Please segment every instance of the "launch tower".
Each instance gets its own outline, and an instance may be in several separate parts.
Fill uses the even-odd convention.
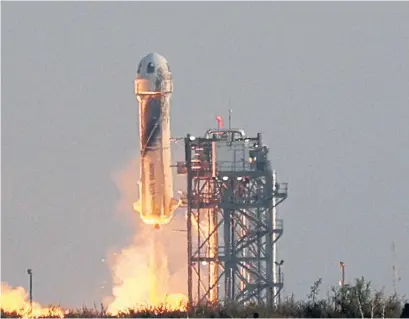
[[[283,233],[283,221],[276,216],[276,208],[287,196],[287,183],[279,183],[267,157],[269,148],[262,143],[261,134],[251,138],[246,136],[242,129],[218,129],[207,131],[204,137],[195,137],[189,134],[185,137],[185,162],[177,165],[179,174],[187,174],[187,191],[186,195],[188,256],[188,293],[189,303],[226,302],[238,305],[250,302],[271,307],[276,303],[277,297],[283,286],[283,273],[276,268],[282,266],[277,261],[276,243]]]

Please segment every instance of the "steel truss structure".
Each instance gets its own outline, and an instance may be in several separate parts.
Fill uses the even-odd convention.
[[[261,133],[255,138],[248,138],[242,130],[226,129],[208,130],[204,137],[194,137],[188,134],[185,140],[185,157],[184,170],[187,175],[187,191],[186,195],[187,217],[188,269],[188,296],[190,304],[214,302],[227,302],[237,305],[251,303],[273,307],[283,286],[282,274],[280,268],[280,277],[275,269],[278,264],[276,258],[276,243],[283,233],[283,221],[276,219],[276,208],[287,196],[287,183],[277,183],[275,175],[271,168],[268,158],[268,147],[262,144]],[[182,171],[180,162],[177,171]]]

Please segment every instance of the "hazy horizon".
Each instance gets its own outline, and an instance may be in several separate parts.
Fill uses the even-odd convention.
[[[34,271],[34,299],[42,304],[59,303],[68,307],[96,304],[111,293],[111,274],[106,264],[101,261],[111,249],[122,249],[132,240],[137,218],[123,201],[114,176],[125,173],[138,152],[137,103],[132,86],[139,60],[149,52],[157,52],[167,58],[173,74],[174,90],[171,102],[172,136],[203,135],[207,128],[216,126],[215,116],[222,115],[227,123],[228,109],[232,109],[233,126],[243,128],[249,136],[261,132],[270,150],[270,159],[280,181],[289,183],[289,197],[278,209],[279,218],[284,218],[284,233],[278,244],[278,257],[284,260],[285,287],[283,293],[303,300],[318,276],[323,278],[322,295],[340,280],[339,261],[345,261],[347,282],[364,275],[378,290],[383,286],[392,293],[392,241],[396,243],[397,292],[404,295],[409,284],[409,207],[408,203],[409,155],[409,3],[320,2],[209,3],[75,2],[3,2],[2,7],[2,251],[1,280],[13,286],[28,286],[27,267]],[[173,153],[183,156],[180,146]],[[175,233],[178,242],[184,239]]]

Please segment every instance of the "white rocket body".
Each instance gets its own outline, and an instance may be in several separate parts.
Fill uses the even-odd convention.
[[[134,209],[139,212],[144,223],[155,225],[156,228],[171,221],[174,212],[181,203],[173,197],[173,179],[171,167],[170,124],[170,101],[173,90],[172,76],[167,62],[165,58],[156,53],[150,53],[142,59],[138,67],[135,83],[135,92],[139,105],[140,163],[139,200],[134,205]]]

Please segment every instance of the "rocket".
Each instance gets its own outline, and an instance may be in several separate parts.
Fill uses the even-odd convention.
[[[167,60],[162,56],[156,53],[150,53],[143,58],[138,65],[135,83],[135,92],[139,106],[140,163],[139,199],[133,206],[134,210],[139,213],[144,223],[154,225],[156,230],[161,225],[168,224],[173,217],[173,213],[180,206],[181,200],[174,199],[173,186],[173,179],[171,167],[170,114],[170,101],[173,90],[172,75]]]

